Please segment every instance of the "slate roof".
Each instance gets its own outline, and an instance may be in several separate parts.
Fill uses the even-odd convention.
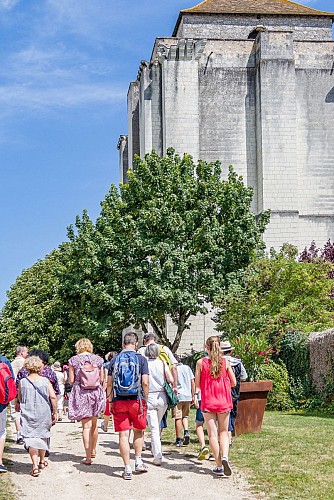
[[[205,0],[192,8],[181,10],[175,27],[173,33],[175,37],[183,15],[196,14],[218,14],[261,15],[305,16],[324,17],[330,17],[334,22],[334,13],[324,12],[313,9],[288,0]]]
[[[323,12],[299,4],[288,0],[206,0],[191,8],[182,10],[181,13],[190,13],[199,14],[203,13],[214,14],[242,14],[277,15],[292,15],[323,16],[334,17],[334,13]]]

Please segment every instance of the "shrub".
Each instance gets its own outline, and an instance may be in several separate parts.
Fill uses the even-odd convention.
[[[268,394],[267,405],[267,409],[272,410],[285,411],[293,408],[294,405],[289,392],[289,375],[285,364],[281,361],[277,363],[271,360],[266,364],[262,365],[259,369],[258,374],[261,379],[266,380],[272,380],[273,384],[273,389]]]
[[[253,334],[243,335],[233,338],[233,344],[235,348],[233,355],[240,358],[246,369],[249,381],[255,381],[261,379],[260,370],[262,366],[268,363],[272,355],[273,351],[271,348],[267,338],[262,332],[257,334]]]
[[[279,358],[283,361],[288,371],[290,383],[290,392],[291,396],[295,402],[304,402],[312,393],[312,382],[310,370],[310,357],[308,339],[308,335],[303,333],[290,331],[290,332],[285,333],[281,341]]]

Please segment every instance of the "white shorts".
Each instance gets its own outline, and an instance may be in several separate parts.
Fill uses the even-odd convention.
[[[6,437],[6,423],[7,413],[7,409],[5,408],[0,414],[0,439],[5,439]]]

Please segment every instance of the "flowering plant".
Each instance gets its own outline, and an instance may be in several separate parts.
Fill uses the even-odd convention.
[[[259,379],[259,368],[264,364],[268,363],[274,351],[270,346],[268,340],[264,334],[258,333],[259,334],[252,333],[254,334],[241,335],[230,340],[232,345],[234,346],[233,356],[240,358],[246,369],[249,381],[255,381]]]

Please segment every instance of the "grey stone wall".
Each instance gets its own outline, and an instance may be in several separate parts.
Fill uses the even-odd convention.
[[[152,147],[159,155],[163,155],[163,128],[162,124],[163,120],[162,109],[162,88],[161,67],[158,63],[151,65],[151,70],[150,74],[152,93],[152,109],[151,107],[152,115]]]
[[[161,155],[172,145],[180,155],[186,152],[192,154],[195,160],[221,161],[225,178],[230,164],[242,175],[246,184],[254,187],[253,211],[256,215],[268,208],[272,209],[271,221],[264,236],[268,249],[271,245],[277,249],[285,242],[293,243],[301,250],[313,240],[320,246],[329,238],[334,239],[334,47],[331,18],[268,16],[184,15],[175,38],[157,38],[153,49],[151,61],[141,63],[136,82],[130,84],[128,99],[128,142],[125,137],[120,143],[120,164],[123,173],[128,158],[131,166],[134,153],[144,154],[154,148]],[[191,328],[184,333],[179,353],[202,349],[205,339],[216,332],[211,312],[205,316],[200,315],[191,319]],[[170,339],[174,337],[176,329],[169,318],[167,324]],[[248,39],[249,34],[259,25],[263,25],[255,39]]]
[[[190,14],[192,15],[185,15],[184,14],[176,35],[179,38],[197,38],[220,39],[246,39],[256,26],[262,25],[271,30],[292,30],[294,40],[332,40],[332,28],[331,19],[327,17],[319,17],[303,16],[299,17],[289,16],[257,16],[212,14],[212,15]]]
[[[199,351],[204,349],[205,340],[212,335],[217,335],[217,331],[215,330],[216,324],[212,319],[214,312],[210,311],[207,315],[199,314],[196,316],[191,316],[189,319],[190,328],[185,330],[178,350],[178,354],[182,354],[186,353],[190,354],[192,350]],[[169,317],[167,320],[167,331],[168,337],[172,340],[174,339],[177,329]]]
[[[127,172],[129,167],[128,164],[128,140],[127,136],[120,136],[118,144],[119,156],[120,178],[121,183],[126,183],[128,179],[127,176]]]
[[[141,63],[137,81],[131,84],[129,94],[129,162],[136,150],[142,154],[154,148],[162,155],[170,145],[181,155],[186,152],[208,161],[221,160],[225,178],[230,164],[243,176],[245,184],[254,188],[253,210],[257,215],[269,207],[272,211],[271,222],[265,234],[266,246],[278,248],[287,241],[295,244],[301,249],[313,239],[320,245],[333,236],[334,200],[333,166],[334,162],[334,43],[331,39],[331,20],[326,18],[265,17],[270,29],[259,30],[256,40],[245,39],[247,31],[260,21],[250,16],[185,16],[178,32],[190,38],[161,38],[156,40],[151,61]],[[222,29],[230,29],[234,40],[216,38],[223,35]],[[209,39],[195,40],[198,35],[209,35]],[[207,32],[202,26],[211,27]]]
[[[131,82],[129,87],[127,99],[128,119],[128,164],[129,168],[132,168],[134,155],[140,155],[140,144],[139,131],[140,127],[139,120],[139,89],[138,82]]]
[[[327,385],[332,385],[333,381],[333,377],[334,345],[334,329],[330,329],[325,331],[317,333],[313,333],[309,336],[308,341],[310,357],[310,369],[313,383],[316,389],[319,391],[323,390]]]

